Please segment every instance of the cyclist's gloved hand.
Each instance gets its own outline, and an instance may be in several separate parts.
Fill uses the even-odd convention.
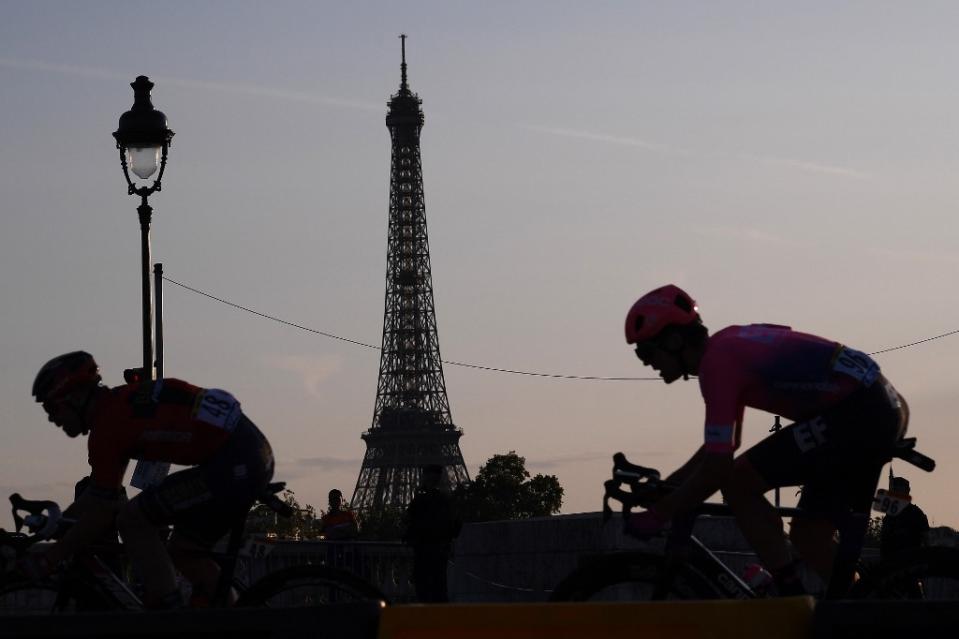
[[[28,554],[16,562],[15,570],[25,577],[29,581],[36,582],[40,581],[54,572],[55,566],[49,562],[45,556],[41,554]]]
[[[627,519],[625,523],[625,532],[630,535],[639,539],[644,539],[658,535],[668,527],[670,520],[662,515],[654,509],[650,509],[643,512],[631,514]]]

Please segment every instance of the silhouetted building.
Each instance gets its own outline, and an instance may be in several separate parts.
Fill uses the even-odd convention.
[[[406,508],[420,483],[421,468],[428,465],[443,465],[448,485],[454,487],[470,480],[458,443],[463,431],[453,425],[444,379],[436,323],[425,210],[419,136],[424,120],[420,97],[410,90],[407,80],[405,54],[405,39],[402,35],[401,88],[389,100],[386,121],[392,141],[386,293],[380,369],[372,425],[362,436],[368,446],[351,503],[360,514],[385,507]]]

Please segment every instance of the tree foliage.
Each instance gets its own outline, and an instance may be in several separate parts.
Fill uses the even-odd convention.
[[[472,483],[458,487],[454,492],[454,500],[463,521],[481,521],[530,518],[550,515],[559,512],[564,492],[556,476],[539,474],[531,477],[525,466],[526,460],[513,451],[494,455],[482,467]]]
[[[251,510],[248,516],[245,530],[247,534],[259,534],[280,539],[289,539],[298,540],[315,538],[317,535],[315,523],[317,519],[315,508],[310,503],[302,507],[296,499],[294,491],[287,489],[281,495],[283,501],[293,509],[294,513],[292,517],[286,518],[280,516],[264,504],[260,504]]]
[[[403,508],[386,506],[376,510],[365,513],[360,524],[359,539],[374,541],[399,541],[405,529],[405,512]]]

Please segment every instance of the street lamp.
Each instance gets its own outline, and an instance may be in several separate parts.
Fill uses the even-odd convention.
[[[141,196],[141,203],[138,209],[141,233],[143,350],[143,371],[146,381],[153,380],[152,300],[150,274],[151,255],[150,242],[150,229],[152,210],[147,201],[150,194],[161,190],[161,181],[166,165],[168,151],[174,132],[168,128],[166,116],[152,106],[150,92],[154,85],[146,76],[138,76],[130,86],[134,89],[134,105],[120,117],[117,131],[113,133],[120,155],[121,166],[128,185],[128,194]],[[158,174],[151,185],[139,182],[148,180],[154,173]],[[138,181],[131,179],[131,170]]]

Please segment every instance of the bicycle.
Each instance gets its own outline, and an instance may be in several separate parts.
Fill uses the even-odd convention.
[[[74,557],[51,577],[39,582],[32,582],[17,578],[6,581],[0,574],[0,614],[60,614],[84,611],[142,610],[144,606],[135,586],[123,576],[124,571],[117,560],[122,554],[118,543],[98,544]],[[359,601],[388,601],[376,587],[351,573],[324,565],[314,564],[287,567],[268,574],[248,586],[234,576],[239,557],[245,518],[235,523],[230,533],[225,554],[209,553],[222,567],[213,607],[226,607],[231,586],[238,594],[236,607],[293,607],[322,605],[327,603]],[[51,501],[29,501],[14,493],[10,498],[16,531],[8,532],[0,529],[0,564],[11,566],[35,544],[63,534],[73,522],[63,516],[57,504]],[[286,486],[283,482],[271,483],[258,500],[281,516],[290,517],[293,510],[276,495]]]
[[[674,522],[667,535],[663,551],[640,550],[605,553],[583,563],[560,582],[551,595],[550,601],[701,599],[752,599],[760,596],[698,539],[692,532],[694,521],[701,515],[728,516],[732,511],[724,504],[704,503],[691,514]],[[826,599],[853,598],[959,600],[959,550],[945,547],[922,547],[881,562],[865,571],[861,579],[855,581],[870,511],[867,505],[864,512],[854,512],[840,527],[840,548],[825,595]],[[649,507],[671,489],[655,470],[630,463],[621,452],[613,456],[612,478],[604,483],[603,521],[607,522],[612,516],[609,499],[621,502],[624,522],[633,507]],[[929,473],[935,468],[935,461],[915,450],[916,438],[900,439],[889,454],[889,459],[899,458]],[[885,491],[880,490],[873,503],[877,506],[890,505]],[[801,514],[800,509],[780,507],[776,511],[785,516]]]

